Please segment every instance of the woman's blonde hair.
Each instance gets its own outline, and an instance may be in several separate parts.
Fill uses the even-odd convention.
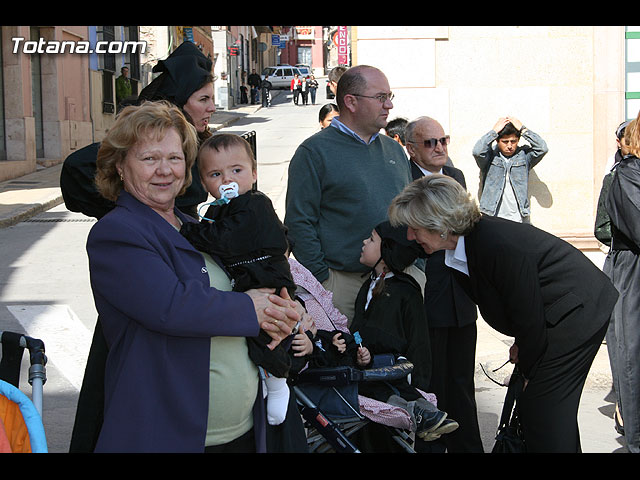
[[[477,203],[473,200],[468,192],[455,180],[447,176],[439,174],[431,174],[423,177],[409,184],[392,202],[389,208],[389,219],[393,226],[404,225],[413,228],[421,228],[441,233],[459,235],[465,235],[470,232],[481,216]]]
[[[182,148],[185,155],[185,180],[179,195],[183,194],[191,183],[192,179],[191,169],[196,159],[198,148],[198,139],[195,127],[189,123],[179,108],[166,101],[145,102],[139,106],[129,106],[122,110],[105,138],[102,142],[97,155],[95,184],[100,194],[108,200],[116,201],[123,188],[123,183],[117,168],[124,160],[129,150],[140,140],[152,136],[157,139],[162,139],[167,131],[172,128],[176,129],[182,141]]]
[[[631,121],[627,126],[625,130],[624,137],[625,146],[628,148],[629,152],[635,156],[640,158],[640,113],[639,111],[637,118]]]

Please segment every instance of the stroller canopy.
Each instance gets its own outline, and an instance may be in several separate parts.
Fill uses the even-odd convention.
[[[0,452],[11,453],[47,453],[46,438],[41,416],[27,395],[9,383],[0,379]]]

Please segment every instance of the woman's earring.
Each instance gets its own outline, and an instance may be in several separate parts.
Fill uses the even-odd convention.
[[[447,236],[447,234],[443,232],[443,233],[440,234],[440,238],[443,239],[445,239]]]

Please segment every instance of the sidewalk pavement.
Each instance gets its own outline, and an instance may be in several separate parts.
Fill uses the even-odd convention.
[[[63,199],[59,183],[62,166],[62,162],[52,167],[40,167],[34,172],[21,177],[0,182],[0,228],[10,227],[31,217],[63,203]],[[238,120],[259,110],[263,106],[258,105],[241,105],[228,110],[216,111],[212,116],[209,126],[213,132],[233,124]]]
[[[477,380],[488,380],[480,365],[481,363],[493,379],[503,380],[512,369],[512,365],[506,366],[495,374],[490,371],[499,367],[508,359],[509,347],[515,342],[512,338],[501,334],[492,328],[479,316],[477,324],[478,328],[475,376]],[[599,390],[606,392],[612,389],[612,379],[610,362],[606,343],[602,343],[589,372],[584,389],[589,390]]]

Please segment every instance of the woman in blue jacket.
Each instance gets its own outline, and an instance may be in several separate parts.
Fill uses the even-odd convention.
[[[227,275],[214,259],[196,251],[178,231],[183,222],[194,221],[175,207],[175,199],[191,182],[190,172],[197,153],[197,132],[177,108],[164,102],[148,102],[139,107],[129,107],[122,112],[102,143],[98,154],[96,184],[102,195],[117,205],[92,228],[87,243],[92,290],[109,350],[106,364],[104,420],[95,452],[203,452],[207,446],[216,451],[227,448],[231,451],[264,451],[264,414],[258,374],[246,353],[246,337],[257,336],[261,328],[272,336],[274,345],[289,334],[299,318],[290,301],[263,291],[232,292]]]

